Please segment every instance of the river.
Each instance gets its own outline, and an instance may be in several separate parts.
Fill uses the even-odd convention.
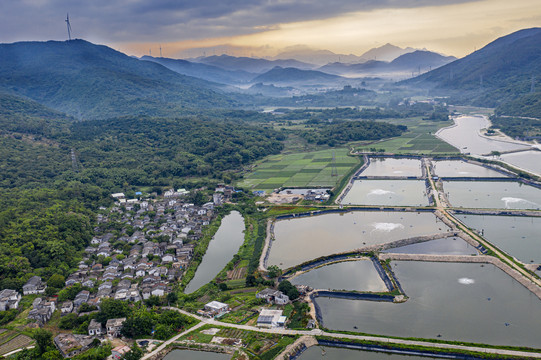
[[[244,240],[244,219],[238,211],[234,211],[223,218],[220,227],[211,241],[207,250],[196,272],[194,277],[187,286],[185,290],[187,294],[192,293],[209,282],[222,270],[238,251]]]
[[[503,141],[486,137],[480,135],[480,130],[490,127],[490,122],[486,117],[478,116],[462,116],[454,119],[455,125],[440,130],[435,134],[441,139],[458,148],[463,153],[469,153],[475,156],[481,157],[495,151],[503,152],[514,150],[526,150],[532,148],[532,146],[521,143],[509,141]],[[502,155],[498,158],[507,163],[541,176],[541,151],[525,151],[516,153]]]

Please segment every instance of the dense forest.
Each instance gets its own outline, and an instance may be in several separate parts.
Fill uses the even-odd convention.
[[[62,185],[61,189],[9,190],[3,189],[0,196],[0,261],[0,288],[8,288],[20,290],[23,284],[32,276],[36,274],[48,279],[55,274],[66,276],[79,260],[80,251],[88,245],[93,233],[94,213],[98,204],[107,204],[106,193],[99,188],[74,182]]]
[[[402,125],[395,125],[383,122],[367,121],[339,121],[323,126],[317,131],[302,132],[302,136],[310,143],[315,143],[319,145],[328,144],[326,145],[333,146],[353,141],[370,140],[378,140],[384,138],[398,136],[408,129]]]
[[[530,139],[535,137],[540,138],[541,136],[541,120],[522,118],[506,117],[492,116],[491,119],[493,129],[499,129],[503,132],[509,136],[513,138],[526,139]]]

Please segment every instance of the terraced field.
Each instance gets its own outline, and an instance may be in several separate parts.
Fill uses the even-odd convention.
[[[0,332],[0,356],[1,356],[14,350],[21,348],[26,347],[33,343],[33,339],[25,335],[18,335],[18,333],[14,331],[8,331],[1,329],[5,331]]]
[[[277,188],[284,187],[333,187],[353,167],[359,163],[359,158],[348,156],[348,149],[344,148],[339,148],[334,150],[325,150],[301,153],[275,155],[270,157],[258,164],[252,172],[246,175],[244,180],[237,184],[238,186],[248,188],[252,190],[263,190],[269,192]],[[332,176],[332,165],[333,151],[335,156],[335,165],[337,170],[338,176]]]

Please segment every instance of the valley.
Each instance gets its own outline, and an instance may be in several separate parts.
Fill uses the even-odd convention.
[[[541,154],[537,80],[539,27],[504,35],[461,59],[427,50],[386,44],[356,56],[306,49],[285,51],[272,57],[218,55],[172,58],[161,56],[129,56],[110,47],[83,40],[0,43],[0,153],[0,356],[10,359],[223,359],[406,358],[540,358],[541,256],[538,233],[541,228]],[[503,62],[496,61],[504,53],[513,54]]]

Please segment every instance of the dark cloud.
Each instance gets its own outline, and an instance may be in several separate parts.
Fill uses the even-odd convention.
[[[2,0],[2,11],[0,11],[0,42],[10,42],[24,40],[64,39],[67,35],[64,19],[69,11],[74,36],[91,40],[100,40],[106,42],[164,42],[238,35],[256,32],[275,24],[327,18],[354,11],[368,11],[381,8],[412,8],[430,5],[447,5],[451,3],[471,2],[476,0],[342,0],[338,1],[318,0],[166,0]]]

